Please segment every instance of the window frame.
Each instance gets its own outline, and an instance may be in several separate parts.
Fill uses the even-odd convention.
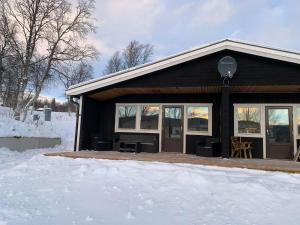
[[[300,133],[298,131],[298,123],[297,118],[298,114],[297,113],[297,109],[299,109],[300,111],[300,105],[296,104],[298,105],[294,105],[293,108],[293,128],[294,138],[299,139],[300,139]],[[300,113],[299,116],[300,118]]]
[[[265,111],[263,105],[261,104],[234,104],[234,136],[245,137],[252,137],[263,138],[264,136],[264,127],[263,123],[265,122],[264,119],[264,115],[263,115]],[[258,108],[260,111],[260,133],[240,133],[238,130],[238,114],[237,112],[238,108]]]
[[[148,103],[150,104],[144,103],[116,103],[115,114],[115,132],[119,132],[138,133],[158,133],[159,135],[161,128],[161,106],[160,104]],[[143,106],[158,106],[159,108],[158,128],[159,129],[141,129],[141,111]],[[134,129],[124,128],[119,128],[119,117],[118,108],[121,106],[135,106],[137,109],[136,115],[135,128]]]
[[[137,126],[137,121],[138,107],[134,104],[121,104],[117,106],[116,105],[115,116],[115,120],[116,128],[121,131],[125,130],[126,131],[131,131],[136,130]],[[135,122],[135,127],[133,128],[120,128],[119,125],[119,115],[118,111],[119,112],[118,108],[121,107],[125,107],[127,106],[132,106],[136,107]]]
[[[189,104],[185,104],[184,106],[185,108],[184,116],[185,120],[184,119],[184,124],[185,130],[184,128],[185,134],[186,135],[195,135],[208,136],[212,136],[212,103],[193,103]],[[208,130],[206,131],[192,131],[188,130],[188,107],[207,107],[208,109]]]

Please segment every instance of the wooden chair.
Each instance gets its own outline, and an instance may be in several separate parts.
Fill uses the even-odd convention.
[[[249,158],[252,158],[252,143],[250,142],[241,142],[241,147],[242,151],[244,154],[244,158],[247,158],[249,154]]]
[[[237,157],[237,156],[241,157],[241,138],[239,137],[232,136],[231,139],[231,157]]]
[[[231,157],[242,157],[243,154],[244,158],[252,158],[252,143],[250,142],[242,142],[241,137],[233,137],[235,136],[231,137],[231,147],[232,145],[231,153]]]
[[[298,161],[300,161],[300,146],[299,146],[293,160],[297,162]]]

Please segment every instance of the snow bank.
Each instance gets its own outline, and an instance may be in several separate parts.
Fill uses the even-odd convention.
[[[26,122],[22,122],[14,120],[12,115],[12,109],[5,107],[0,107],[0,137],[11,137],[15,136],[22,137],[61,137],[63,146],[68,149],[73,149],[74,138],[75,132],[75,123],[76,117],[73,112],[69,117],[68,113],[56,112],[52,112],[51,117],[52,121],[48,122],[40,120],[37,127],[30,116],[28,116],[28,120]]]
[[[83,224],[121,224],[166,225],[231,224],[236,225],[265,224],[280,225],[285,224],[294,225],[299,224],[300,216],[298,209],[300,198],[300,175],[277,173],[240,169],[231,169],[179,164],[169,164],[150,162],[96,160],[92,159],[70,159],[58,157],[45,157],[31,150],[25,154],[5,151],[0,151],[3,156],[10,158],[7,162],[1,162],[0,173],[0,224],[24,225]]]

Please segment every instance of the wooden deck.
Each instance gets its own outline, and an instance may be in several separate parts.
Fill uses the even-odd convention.
[[[137,153],[139,154],[131,153],[122,153],[114,151],[82,151],[78,152],[69,152],[49,153],[44,155],[49,156],[59,156],[73,158],[93,158],[97,159],[120,160],[129,160],[146,161],[150,161],[170,163],[184,163],[202,165],[214,166],[236,168],[243,168],[260,170],[285,172],[292,173],[300,173],[300,162],[289,161],[285,160],[272,160],[254,159],[250,159],[230,158],[232,159],[213,158],[201,157],[193,155],[176,153]]]

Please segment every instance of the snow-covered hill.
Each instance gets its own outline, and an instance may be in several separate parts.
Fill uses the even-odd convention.
[[[76,117],[73,112],[69,117],[68,113],[60,112],[52,112],[51,118],[52,118],[50,122],[43,121],[43,114],[44,113],[40,112],[41,118],[38,123],[34,122],[30,115],[26,121],[26,122],[17,121],[13,119],[13,113],[11,109],[6,107],[0,107],[0,137],[9,137],[13,136],[24,137],[62,137],[62,145],[67,149],[73,149],[74,138],[75,132],[75,121]]]

